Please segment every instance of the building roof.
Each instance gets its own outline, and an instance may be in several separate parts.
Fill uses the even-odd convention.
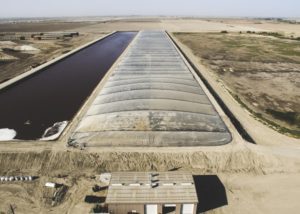
[[[106,204],[112,204],[116,203],[120,204],[143,203],[198,203],[198,200],[195,187],[193,178],[191,174],[187,172],[179,172],[174,172],[116,172],[112,173],[111,179],[106,200]],[[156,187],[152,187],[153,184]]]

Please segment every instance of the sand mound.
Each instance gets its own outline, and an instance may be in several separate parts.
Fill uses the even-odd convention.
[[[32,46],[26,45],[21,45],[23,46],[18,46],[14,48],[15,51],[28,52],[37,52],[40,50]]]
[[[0,46],[16,46],[17,44],[17,43],[10,41],[0,41]]]

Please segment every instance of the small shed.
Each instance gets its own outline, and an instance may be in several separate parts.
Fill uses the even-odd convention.
[[[169,213],[180,214],[196,214],[196,209],[198,202],[196,190],[193,178],[191,173],[178,171],[171,172],[116,172],[112,173],[107,195],[106,202],[110,214],[130,213],[147,214],[165,214]]]

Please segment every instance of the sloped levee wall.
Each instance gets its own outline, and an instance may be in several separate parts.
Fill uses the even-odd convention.
[[[7,175],[29,174],[30,175],[48,175],[65,174],[70,175],[75,174],[94,173],[98,173],[106,171],[147,171],[151,170],[160,171],[164,171],[173,169],[194,170],[200,173],[216,173],[249,172],[256,174],[265,174],[275,172],[289,171],[289,162],[282,158],[268,154],[267,155],[254,150],[239,148],[234,148],[226,149],[222,148],[222,151],[209,151],[203,152],[201,151],[191,152],[105,152],[91,153],[78,151],[62,152],[49,151],[37,152],[15,153],[13,152],[0,154],[0,173],[2,176]]]

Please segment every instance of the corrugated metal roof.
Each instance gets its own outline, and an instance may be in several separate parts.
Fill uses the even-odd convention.
[[[197,203],[198,201],[194,183],[193,178],[191,174],[186,172],[152,172],[117,172],[112,174],[111,181],[110,183],[106,200],[106,203],[110,204],[115,203],[120,203],[118,204],[127,203]],[[156,183],[159,185],[153,188],[151,187],[151,183]],[[156,175],[151,177],[151,174]],[[140,186],[136,186],[137,183]]]
[[[78,143],[87,143],[87,146],[187,146],[212,145],[222,145],[231,141],[231,136],[223,122],[201,87],[168,37],[165,32],[146,32],[140,32],[128,51],[110,77],[80,123],[72,138]]]

